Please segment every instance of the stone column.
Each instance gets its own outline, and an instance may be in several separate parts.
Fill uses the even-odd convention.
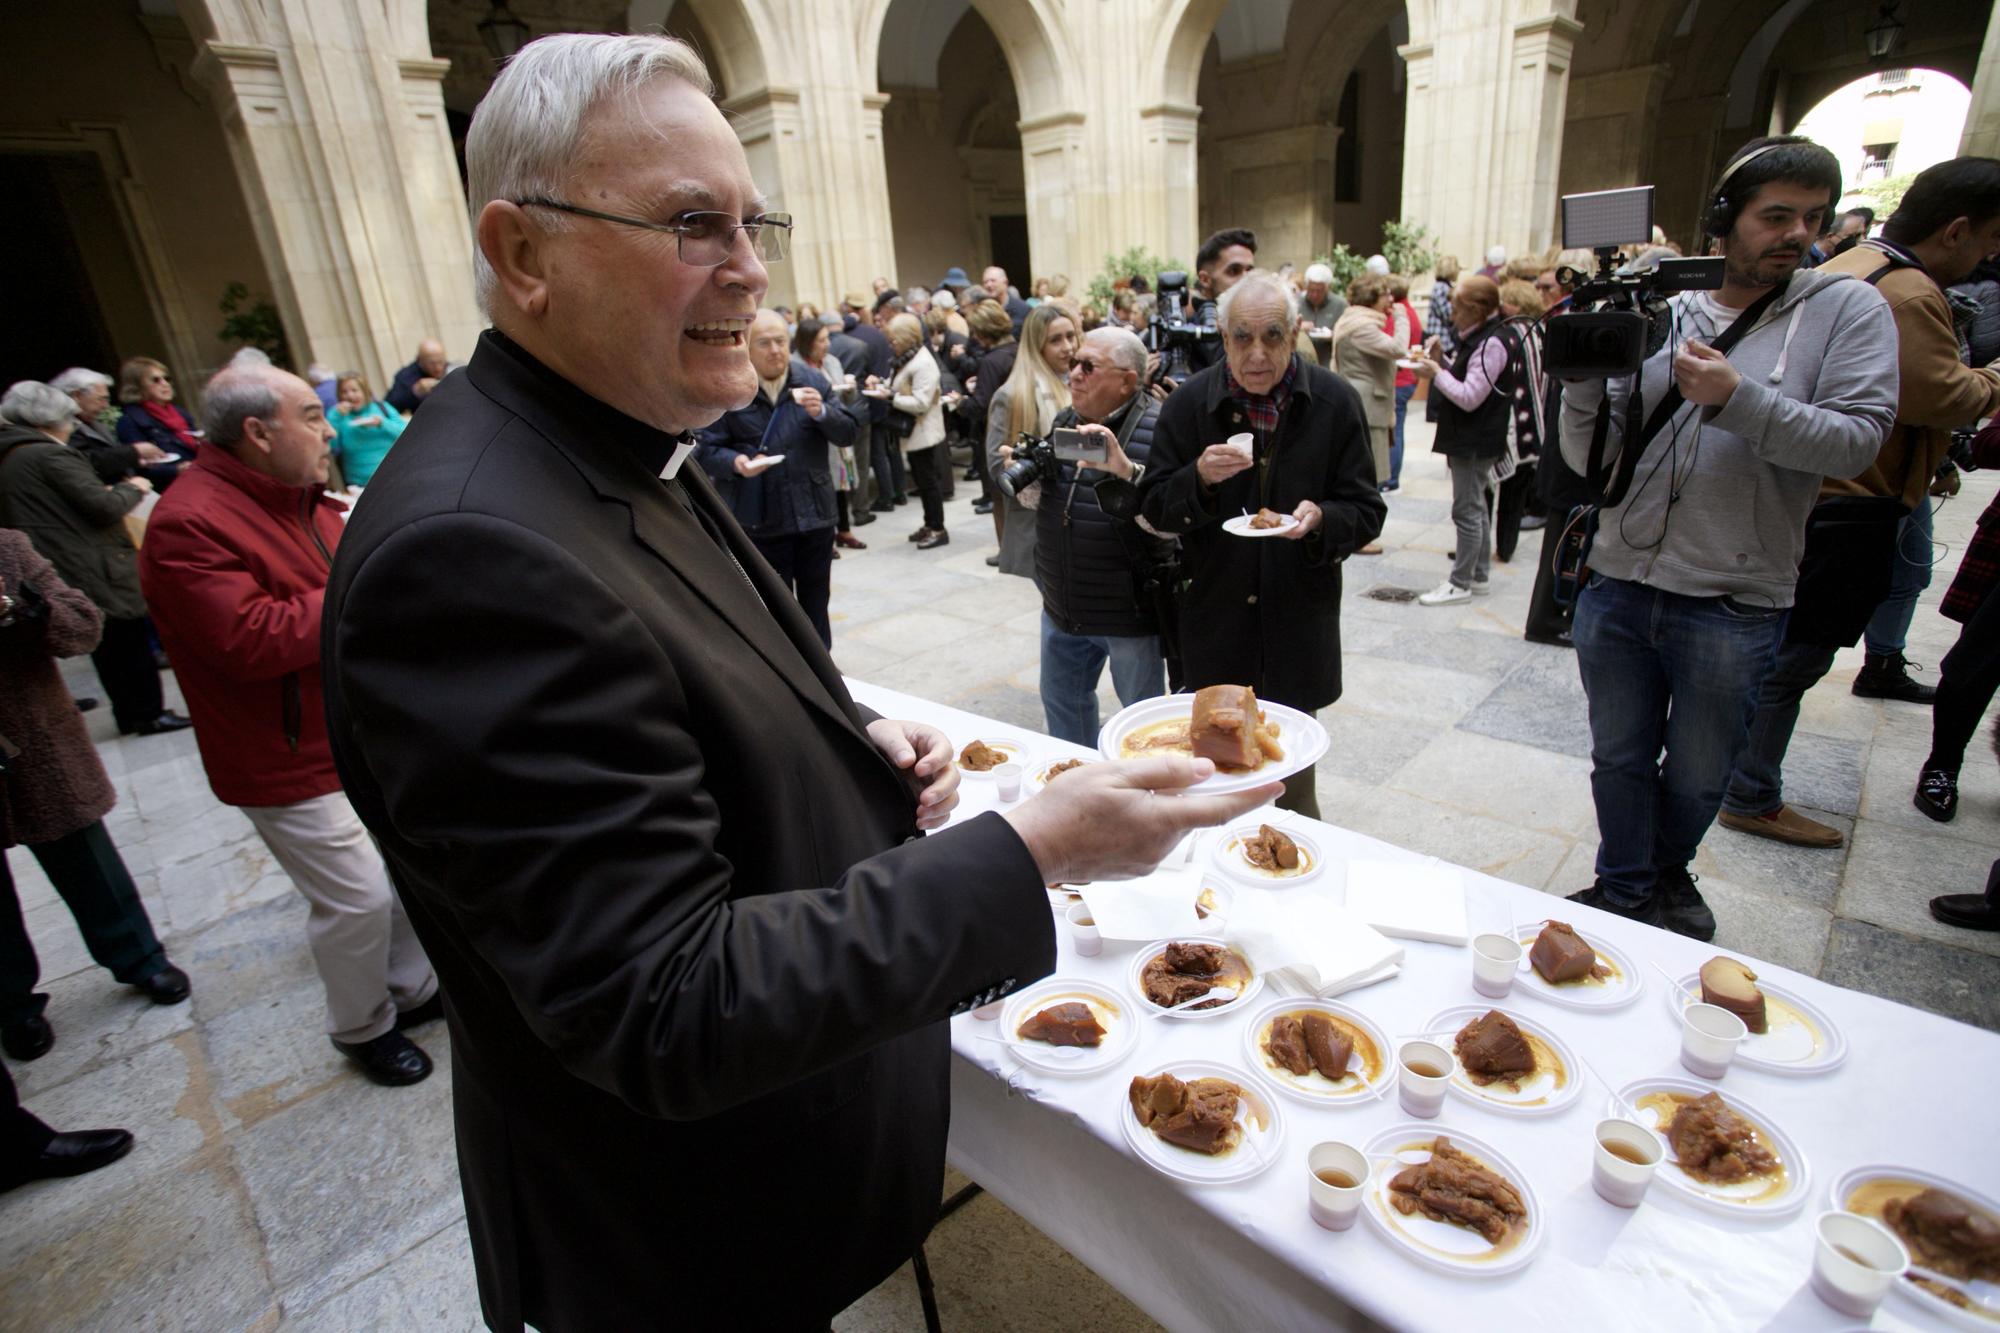
[[[1555,239],[1556,200],[1571,52],[1582,25],[1557,10],[1562,0],[1534,0],[1525,16],[1494,0],[1453,6],[1449,23],[1430,41],[1402,45],[1408,79],[1402,218],[1426,225],[1440,238],[1441,248],[1474,268],[1488,246],[1499,242],[1513,254],[1542,249]]]
[[[1098,234],[1102,228],[1086,227],[1085,196],[1098,194],[1102,187],[1093,188],[1082,113],[1064,112],[1020,125],[1032,264],[1036,275],[1065,272],[1081,283],[1094,274],[1107,238]],[[1101,182],[1105,173],[1098,171],[1095,178]]]
[[[1960,155],[2000,157],[2000,4],[1991,9],[1972,88],[1972,98],[1958,151]]]
[[[483,321],[473,300],[470,223],[445,122],[440,86],[447,64],[431,58],[418,0],[273,0],[254,8],[235,0],[183,0],[184,13],[199,42],[195,72],[212,90],[261,248],[271,289],[297,360],[365,370],[380,387],[426,337],[439,337],[455,359],[468,357]]]
[[[1144,215],[1152,220],[1158,240],[1151,247],[1157,255],[1192,265],[1201,237],[1199,230],[1200,178],[1198,163],[1199,107],[1163,104],[1143,109],[1139,114],[1144,153],[1144,180],[1139,194]]]
[[[742,97],[733,97],[721,104],[745,150],[753,181],[763,193],[769,210],[795,214],[795,242],[789,261],[769,266],[768,304],[796,305],[800,292],[832,291],[835,280],[827,277],[834,257],[822,225],[823,201],[809,184],[802,137],[799,93],[792,88],[766,87]]]

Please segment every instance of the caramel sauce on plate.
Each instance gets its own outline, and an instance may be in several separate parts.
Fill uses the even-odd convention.
[[[1711,1197],[1730,1203],[1751,1205],[1782,1196],[1790,1186],[1789,1171],[1767,1132],[1735,1105],[1725,1101],[1729,1109],[1750,1125],[1755,1140],[1779,1159],[1776,1169],[1761,1177],[1750,1177],[1725,1187],[1708,1181],[1682,1168],[1669,1156],[1664,1163],[1673,1163],[1683,1176]],[[1680,1107],[1698,1099],[1684,1094],[1662,1091],[1649,1094],[1638,1099],[1634,1109],[1641,1111],[1652,1109],[1657,1115],[1658,1132],[1664,1137],[1668,1126]],[[1753,1194],[1733,1194],[1719,1192],[1724,1189],[1752,1183],[1759,1180],[1764,1182],[1763,1188]]]

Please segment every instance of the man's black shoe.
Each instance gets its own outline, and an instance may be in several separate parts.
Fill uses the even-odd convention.
[[[1629,906],[1611,900],[1601,882],[1582,892],[1567,895],[1567,900],[1584,904],[1646,925],[1658,927],[1662,926],[1661,897],[1657,891],[1640,904]]]
[[[897,494],[893,499],[893,505],[899,507],[907,505],[909,498],[907,494]]]
[[[155,1004],[165,1006],[178,1004],[186,1000],[190,993],[190,981],[186,973],[177,967],[170,964],[159,971],[132,984]]]
[[[1702,942],[1712,941],[1718,923],[1696,886],[1696,877],[1684,866],[1659,868],[1654,897],[1660,908],[1660,924],[1667,929]]]
[[[876,521],[876,514],[869,509],[861,509],[851,515],[851,526],[856,527],[864,526]]]
[[[869,511],[876,514],[883,514],[892,512],[895,506],[894,502],[887,498],[881,498],[870,504]]]
[[[931,530],[928,536],[917,542],[917,550],[929,550],[949,544],[949,534],[943,530]]]
[[[1935,688],[1915,681],[1909,674],[1909,664],[1900,652],[1885,656],[1865,654],[1863,669],[1858,673],[1851,689],[1852,694],[1859,697],[1891,699],[1921,704],[1932,704],[1936,693]]]
[[[151,721],[140,725],[135,729],[137,734],[147,736],[175,732],[192,726],[191,720],[171,711],[165,711]]]
[[[122,1128],[56,1133],[38,1154],[21,1162],[0,1164],[0,1192],[35,1180],[79,1176],[112,1164],[130,1152],[134,1142],[132,1134]]]
[[[1951,822],[1955,815],[1957,802],[1957,773],[1943,768],[1926,768],[1921,771],[1913,799],[1915,807],[1932,819],[1942,823]]]
[[[963,474],[963,480],[970,482],[977,481],[981,478],[977,467],[968,467]]]
[[[350,1044],[330,1039],[337,1049],[357,1064],[368,1079],[384,1086],[408,1086],[421,1081],[431,1074],[433,1066],[428,1056],[399,1031],[393,1029],[370,1041]]]
[[[1000,563],[1000,556],[996,553],[985,558],[985,564],[990,567],[998,567]]]
[[[993,508],[992,501],[983,497],[972,502],[972,509],[975,514],[990,515]]]
[[[1987,932],[2000,931],[2000,906],[1984,894],[1959,894],[1939,896],[1930,900],[1929,906],[1932,916],[1939,921],[1956,927]]]
[[[406,1031],[426,1023],[441,1020],[444,1016],[444,1012],[441,991],[437,991],[428,1000],[407,1010],[399,1010],[395,1020],[395,1030]]]
[[[80,713],[87,713],[99,707],[99,699],[87,696],[75,699],[76,707]]]
[[[21,1021],[0,1026],[0,1049],[17,1062],[28,1062],[39,1058],[50,1050],[54,1043],[53,1027],[44,1016],[37,1014]]]
[[[1566,632],[1556,635],[1547,635],[1530,632],[1526,632],[1523,637],[1528,642],[1558,647],[1574,649],[1574,644],[1570,634]]]

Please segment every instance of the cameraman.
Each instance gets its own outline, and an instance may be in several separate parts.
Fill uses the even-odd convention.
[[[1218,304],[1220,297],[1255,267],[1256,234],[1247,228],[1228,228],[1212,234],[1197,251],[1195,285],[1180,298],[1171,299],[1164,286],[1156,316],[1163,323],[1179,322],[1199,334],[1190,341],[1175,343],[1156,334],[1147,344],[1149,350],[1161,353],[1160,379],[1169,393],[1188,377],[1223,360],[1222,340],[1217,333],[1219,325]]]
[[[1182,537],[1184,587],[1179,601],[1184,681],[1189,689],[1224,683],[1250,686],[1259,697],[1312,713],[1336,700],[1342,691],[1339,628],[1340,562],[1379,535],[1387,509],[1376,483],[1363,405],[1345,381],[1295,352],[1297,295],[1272,273],[1243,277],[1219,303],[1226,361],[1195,376],[1177,390],[1160,412],[1149,469],[1140,482],[1142,512],[1153,531]],[[1224,533],[1223,521],[1263,507],[1297,521],[1275,539],[1251,540]],[[1314,771],[1309,768],[1287,780],[1280,806],[1317,818]],[[1225,442],[1238,433],[1252,436],[1250,448]]]
[[[1803,582],[1787,640],[1760,692],[1757,715],[1726,792],[1721,822],[1731,829],[1794,845],[1833,849],[1845,841],[1840,831],[1800,813],[1782,799],[1782,766],[1804,693],[1831,669],[1837,649],[1864,638],[1864,664],[1852,685],[1852,694],[1930,704],[1936,691],[1909,678],[1902,651],[1918,597],[1929,582],[1933,555],[1930,486],[1951,445],[1952,429],[2000,412],[2000,372],[1964,365],[1945,287],[1964,278],[2000,246],[2000,160],[1962,156],[1933,166],[1918,175],[1877,239],[1863,241],[1814,272],[1850,275],[1873,285],[1889,303],[1897,333],[1899,377],[1895,426],[1868,467],[1850,481],[1829,479],[1820,488],[1828,516],[1864,503],[1901,515],[1890,538],[1865,551],[1848,540],[1845,560],[1835,560]],[[1948,779],[1949,801],[1955,802],[1955,768]]]
[[[1823,476],[1851,477],[1869,465],[1894,419],[1897,336],[1887,303],[1867,284],[1799,266],[1841,190],[1840,165],[1829,151],[1794,135],[1747,143],[1722,174],[1701,220],[1726,260],[1721,290],[1678,294],[1667,304],[1671,335],[1638,377],[1647,429],[1626,494],[1600,512],[1571,632],[1590,709],[1593,796],[1600,832],[1595,884],[1573,900],[1707,941],[1716,925],[1687,868],[1718,807],[1792,604],[1807,518]],[[1613,452],[1625,447],[1630,379],[1565,382],[1560,444],[1568,463],[1602,489],[1590,457],[1596,431]],[[1674,385],[1686,401],[1657,424],[1652,410]],[[1709,344],[1732,341],[1726,356]]]
[[[1106,325],[1086,334],[1072,358],[1068,378],[1072,403],[1054,418],[1053,428],[1078,427],[1088,442],[1104,441],[1109,455],[1102,466],[1060,461],[1036,508],[1035,578],[1043,599],[1040,688],[1049,734],[1085,746],[1095,745],[1099,728],[1097,683],[1107,660],[1119,702],[1125,706],[1165,693],[1165,675],[1156,605],[1144,591],[1173,556],[1172,544],[1148,534],[1133,521],[1138,511],[1137,483],[1149,458],[1160,403],[1142,389],[1146,353],[1136,334]]]

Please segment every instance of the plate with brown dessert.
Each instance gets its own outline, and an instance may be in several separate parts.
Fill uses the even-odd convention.
[[[1136,703],[1113,716],[1100,731],[1099,750],[1105,758],[1116,760],[1171,753],[1214,760],[1217,772],[1189,790],[1217,794],[1250,789],[1307,769],[1325,753],[1329,742],[1325,728],[1310,714],[1257,698],[1250,686],[1214,685],[1195,692],[1156,697]]]
[[[1244,1011],[1246,1002],[1262,990],[1263,978],[1240,951],[1218,937],[1190,936],[1155,942],[1138,950],[1128,971],[1128,986],[1140,1001],[1140,1011],[1174,1019],[1205,1019]],[[1215,992],[1211,1001],[1199,998]]]
[[[1055,778],[1062,774],[1095,763],[1094,759],[1058,756],[1035,765],[1029,770],[1028,779],[1030,790],[1038,792],[1043,789]]]
[[[1903,1241],[1916,1265],[1951,1280],[1908,1274],[1893,1288],[1937,1317],[1962,1327],[1993,1330],[2000,1322],[1971,1309],[1973,1301],[1957,1284],[1971,1282],[2000,1282],[2000,1203],[1938,1175],[1899,1166],[1874,1164],[1849,1170],[1832,1185],[1832,1205],[1879,1221]]]
[[[1453,1007],[1434,1016],[1424,1027],[1438,1041],[1449,1045],[1457,1057],[1448,1090],[1460,1099],[1504,1115],[1533,1116],[1557,1113],[1572,1105],[1582,1091],[1584,1071],[1579,1061],[1553,1029],[1533,1017],[1480,1004]]]
[[[1788,1216],[1804,1206],[1810,1187],[1809,1164],[1796,1143],[1773,1118],[1733,1094],[1724,1096],[1709,1084],[1681,1078],[1654,1077],[1627,1084],[1616,1096],[1625,1104],[1615,1112],[1653,1130],[1664,1142],[1667,1156],[1657,1175],[1659,1183],[1710,1210],[1734,1216],[1762,1219]]]
[[[1384,1237],[1427,1266],[1457,1275],[1498,1277],[1515,1272],[1531,1261],[1546,1229],[1538,1196],[1524,1174],[1488,1143],[1455,1130],[1441,1132],[1435,1123],[1404,1123],[1374,1136],[1363,1148],[1372,1166],[1362,1210]]]
[[[1229,828],[1213,849],[1212,860],[1215,867],[1236,881],[1261,887],[1286,887],[1317,877],[1325,864],[1318,844],[1300,830],[1268,822],[1254,822]]]
[[[1299,520],[1292,514],[1282,513],[1265,508],[1261,508],[1253,514],[1247,513],[1224,521],[1222,525],[1224,531],[1234,536],[1254,538],[1285,536],[1298,526]]]
[[[1011,763],[1027,766],[1033,754],[1021,741],[1010,738],[988,736],[974,739],[959,749],[956,758],[957,764],[968,778],[991,778],[993,770],[1002,764]]]
[[[1525,952],[1517,985],[1531,996],[1570,1008],[1599,1012],[1621,1008],[1637,1000],[1643,988],[1643,978],[1630,957],[1601,939],[1581,933],[1565,921],[1551,920],[1517,928],[1515,935]]]
[[[1740,960],[1718,954],[1695,972],[1679,978],[1665,998],[1676,1022],[1684,1008],[1698,1001],[1725,1008],[1742,1018],[1749,1034],[1737,1049],[1736,1062],[1771,1073],[1804,1076],[1828,1072],[1843,1064],[1849,1048],[1843,1032],[1820,1010],[1792,991],[1768,982]]]
[[[1051,978],[1011,996],[1000,1014],[999,1033],[1020,1061],[1037,1069],[1059,1075],[1092,1075],[1118,1064],[1136,1049],[1141,1032],[1130,1001],[1097,982],[1068,978]]]
[[[1222,1065],[1195,1061],[1177,1061],[1151,1074],[1136,1076],[1121,1092],[1120,1120],[1128,1143],[1141,1160],[1171,1178],[1194,1184],[1236,1182],[1257,1175],[1274,1162],[1285,1132],[1280,1107],[1241,1072]]]
[[[1245,1049],[1251,1070],[1278,1091],[1315,1106],[1330,1107],[1370,1104],[1395,1077],[1391,1042],[1379,1025],[1352,1008],[1325,1000],[1280,998],[1266,1003],[1244,1028]]]

